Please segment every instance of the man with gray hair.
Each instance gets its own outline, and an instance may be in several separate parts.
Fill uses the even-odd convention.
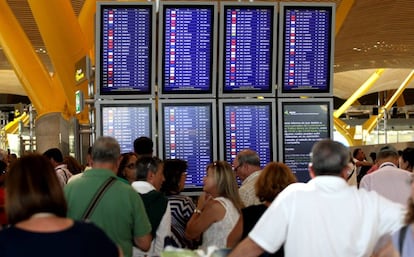
[[[105,231],[110,238],[121,247],[124,256],[129,257],[132,255],[132,249],[133,243],[139,248],[145,251],[149,249],[152,240],[151,231],[151,226],[148,219],[142,199],[134,190],[131,186],[117,179],[116,175],[120,161],[120,147],[117,141],[111,137],[99,137],[94,144],[92,148],[92,152],[93,164],[90,170],[77,179],[66,185],[64,189],[66,198],[68,203],[68,217],[78,220],[89,220]],[[96,197],[100,193],[102,197]]]
[[[261,203],[255,192],[255,184],[260,174],[261,170],[260,163],[260,159],[257,153],[250,149],[246,149],[239,152],[233,162],[234,171],[239,178],[242,182],[239,191],[240,197],[245,207],[256,205]]]
[[[392,202],[376,193],[358,189],[347,184],[345,179],[347,174],[349,157],[348,149],[340,143],[326,139],[318,142],[312,147],[311,162],[309,166],[309,172],[312,179],[307,183],[295,183],[290,185],[281,192],[272,203],[246,238],[230,253],[229,257],[241,257],[258,256],[264,251],[273,253],[284,245],[284,252],[286,257],[307,256],[333,257],[338,256],[371,256],[375,246],[380,238],[397,230],[402,226],[402,219],[404,212],[404,207],[399,204]]]
[[[402,169],[398,168],[399,158],[397,150],[392,146],[387,145],[381,148],[377,155],[377,159],[379,167],[376,171],[366,175],[361,179],[360,187],[370,191],[375,191],[381,195],[392,201],[406,205],[411,193],[411,182],[412,173]]]

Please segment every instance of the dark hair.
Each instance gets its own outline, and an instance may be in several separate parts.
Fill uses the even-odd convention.
[[[118,160],[120,156],[120,148],[119,144],[116,139],[108,136],[103,136],[98,138],[92,147],[92,158],[94,162],[106,162],[117,163]]]
[[[264,168],[261,172],[255,184],[255,188],[256,196],[262,201],[272,202],[277,195],[285,188],[290,184],[295,183],[297,180],[295,176],[289,167],[283,163],[279,162],[269,162]]]
[[[408,162],[409,166],[409,167],[414,168],[414,148],[408,147],[402,151],[401,158],[404,160],[402,161]]]
[[[168,160],[164,160],[164,169],[163,169],[165,180],[160,190],[162,192],[166,193],[166,195],[178,194],[180,190],[179,182],[180,182],[183,173],[187,170],[188,166],[186,161],[179,159],[166,159]]]
[[[353,158],[357,158],[356,157],[358,154],[360,150],[363,150],[360,148],[356,148],[355,150],[354,148],[353,155],[352,154]]]
[[[257,153],[257,152],[254,151],[250,149],[244,149],[246,150],[242,150],[236,157],[239,165],[247,164],[260,167],[260,159]]]
[[[347,167],[349,160],[349,156],[348,149],[342,144],[338,142],[328,139],[324,139],[314,144],[312,148],[311,158],[312,166],[314,172],[316,176],[321,175],[333,175],[340,176],[344,168]]]
[[[45,212],[52,213],[60,217],[66,217],[67,206],[62,188],[59,182],[54,169],[49,160],[44,156],[37,154],[30,154],[22,157],[15,161],[10,167],[9,171],[6,176],[6,211],[9,223],[14,224],[30,218],[34,213]]]
[[[118,168],[117,175],[117,176],[127,180],[123,172],[127,165],[129,161],[132,156],[136,156],[137,155],[133,152],[127,152],[129,153],[125,153],[121,154],[122,158]]]
[[[51,148],[42,154],[47,157],[49,158],[47,159],[52,159],[57,162],[60,163],[64,162],[63,161],[63,156],[61,151],[57,148]]]
[[[151,172],[155,174],[156,173],[159,166],[159,165],[163,164],[162,160],[157,157],[150,157],[145,156],[138,158],[138,159],[136,163],[136,179],[139,181],[146,181],[148,173]]]
[[[139,155],[147,155],[152,156],[153,152],[153,142],[150,138],[143,136],[140,137],[134,140],[133,147],[134,145],[134,152]]]

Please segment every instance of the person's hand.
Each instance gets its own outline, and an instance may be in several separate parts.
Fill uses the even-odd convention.
[[[197,207],[198,210],[202,211],[206,205],[212,198],[211,194],[210,194],[203,192],[200,196],[198,200]]]

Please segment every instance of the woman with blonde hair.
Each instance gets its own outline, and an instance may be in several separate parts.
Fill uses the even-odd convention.
[[[187,224],[185,234],[188,239],[198,239],[203,235],[201,248],[206,250],[208,246],[215,246],[219,248],[233,247],[228,243],[233,241],[228,236],[236,224],[240,216],[240,211],[242,207],[242,203],[238,191],[238,187],[234,173],[230,164],[224,161],[217,161],[207,166],[207,173],[203,180],[204,184],[203,193],[199,198],[197,206],[192,216]]]

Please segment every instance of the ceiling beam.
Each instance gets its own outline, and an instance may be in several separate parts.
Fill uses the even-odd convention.
[[[346,19],[351,9],[354,4],[355,0],[342,0],[340,5],[337,8],[336,12],[335,25],[336,23],[335,31],[335,35],[338,35],[339,31],[341,30],[342,26]]]
[[[36,110],[39,116],[49,112],[65,112],[65,102],[61,93],[55,89],[59,86],[50,76],[46,68],[34,50],[27,36],[8,5],[6,1],[0,1],[0,8],[1,12],[0,19],[0,24],[8,24],[0,27],[0,43],[9,62],[12,66],[15,73]]]

